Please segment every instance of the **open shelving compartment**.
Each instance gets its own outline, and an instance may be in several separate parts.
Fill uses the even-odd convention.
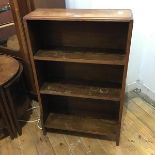
[[[111,139],[115,139],[118,145],[119,141],[121,120],[127,67],[129,52],[130,41],[132,26],[132,20],[127,18],[119,20],[113,19],[107,20],[107,16],[104,20],[105,13],[107,12],[103,10],[103,19],[97,20],[97,18],[86,20],[80,20],[80,17],[75,17],[72,19],[74,13],[69,15],[64,13],[64,17],[61,17],[61,12],[67,12],[65,10],[51,10],[41,9],[33,12],[25,17],[25,24],[29,47],[30,54],[33,67],[38,98],[41,108],[41,118],[43,129],[50,129],[90,134],[108,137]],[[51,14],[52,11],[57,12],[57,17],[53,16],[56,14]],[[85,9],[85,13],[89,12]],[[48,17],[48,12],[49,10],[50,14]],[[91,15],[91,10],[88,14]]]
[[[121,89],[121,79],[123,72],[123,66],[112,66],[88,64],[61,62],[44,62],[36,61],[37,71],[40,78],[40,93],[43,105],[49,110],[46,111],[47,117],[45,123],[45,128],[51,128],[65,130],[77,131],[80,127],[79,132],[83,132],[96,134],[101,135],[106,135],[111,131],[111,135],[112,137],[116,136],[116,127],[118,126],[119,112],[120,99]],[[113,72],[108,72],[108,70],[113,70]],[[115,77],[117,72],[117,82]],[[102,125],[99,129],[99,124]],[[107,74],[107,77],[104,76]]]

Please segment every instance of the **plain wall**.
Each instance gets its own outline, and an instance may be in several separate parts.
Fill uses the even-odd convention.
[[[150,89],[155,91],[155,81],[154,83],[155,75],[155,29],[155,17],[154,19],[155,12],[153,0],[146,1],[146,0],[137,1],[133,0],[107,0],[109,1],[103,0],[66,0],[66,4],[67,8],[92,9],[132,9],[133,14],[134,18],[134,24],[130,54],[129,65],[128,69],[127,84],[129,85],[136,82],[136,81],[140,81],[150,88]]]

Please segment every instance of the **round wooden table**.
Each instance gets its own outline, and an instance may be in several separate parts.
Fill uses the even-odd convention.
[[[11,138],[17,137],[18,134],[21,134],[21,128],[19,125],[18,120],[18,116],[20,112],[20,115],[24,113],[23,111],[26,110],[26,106],[22,106],[24,105],[28,105],[29,100],[30,101],[26,91],[25,87],[23,83],[24,81],[22,78],[23,67],[22,66],[17,60],[9,56],[5,55],[0,55],[0,115],[2,118],[5,125],[4,124],[5,127],[8,131]],[[23,107],[25,108],[21,110],[21,107]],[[27,103],[24,102],[27,101]]]
[[[15,127],[12,115],[10,109],[10,108],[7,102],[8,102],[8,99],[5,90],[5,86],[16,76],[19,71],[20,67],[19,63],[14,58],[4,55],[0,55],[0,110],[1,116],[3,119],[3,126],[5,123],[5,126],[9,132],[11,138],[16,137],[17,132],[15,131]]]
[[[15,77],[15,76],[18,72],[20,67],[19,62],[15,59],[9,56],[4,55],[0,55],[0,85],[1,87],[11,80],[11,79]]]

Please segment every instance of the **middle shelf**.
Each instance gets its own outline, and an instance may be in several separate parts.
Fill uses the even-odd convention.
[[[71,62],[83,63],[102,64],[123,65],[125,64],[125,55],[121,53],[123,51],[119,50],[109,49],[105,50],[101,49],[95,49],[81,48],[77,48],[65,47],[63,48],[54,48],[50,50],[39,50],[35,53],[34,58],[35,60],[52,61]]]
[[[83,85],[75,83],[57,82],[45,82],[42,86],[40,90],[40,93],[43,94],[66,96],[77,97],[83,98],[98,99],[108,100],[115,101],[120,101],[121,88],[109,88],[86,85]]]

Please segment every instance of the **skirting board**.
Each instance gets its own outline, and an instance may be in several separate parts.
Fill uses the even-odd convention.
[[[131,92],[129,91],[133,91],[135,92],[141,97],[149,103],[155,107],[155,92],[148,87],[139,80],[137,80],[137,81],[131,84],[128,84],[126,87],[126,93]]]
[[[127,93],[134,90],[134,89],[138,88],[137,82],[132,82],[134,83],[128,84],[126,86],[126,91],[125,89],[126,93]]]

